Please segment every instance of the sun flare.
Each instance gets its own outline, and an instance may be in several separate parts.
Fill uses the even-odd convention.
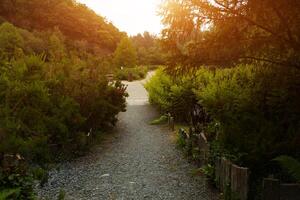
[[[138,33],[142,33],[145,31],[152,33],[158,34],[162,28],[162,26],[160,22],[160,18],[157,14],[157,10],[162,0],[148,0],[144,1],[138,0],[108,0],[110,1],[104,0],[77,0],[81,3],[86,4],[89,8],[93,9],[96,13],[107,18],[107,20],[112,21],[114,25],[116,25],[121,31],[125,31],[130,35],[134,35]]]

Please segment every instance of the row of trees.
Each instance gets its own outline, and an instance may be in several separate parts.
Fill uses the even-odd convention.
[[[113,70],[117,79],[122,80],[127,80],[131,81],[145,78],[146,74],[149,70],[155,69],[159,65],[165,65],[165,55],[162,51],[159,38],[146,32],[143,35],[139,34],[136,36],[130,37],[124,37],[118,45],[113,57],[112,62],[112,66],[114,66]]]
[[[133,67],[137,65],[139,66],[146,65],[163,65],[165,62],[165,55],[162,51],[159,38],[145,31],[144,34],[139,34],[135,36],[128,38],[129,37],[124,37],[119,44],[115,52],[114,57],[114,64],[117,68],[124,67]]]
[[[98,15],[86,6],[73,0],[49,0],[45,1],[33,0],[28,1],[18,0],[2,0],[0,6],[0,15],[2,19],[10,22],[19,27],[32,31],[45,31],[57,27],[66,37],[67,42],[73,43],[73,41],[84,41],[86,47],[90,51],[97,54],[108,54],[114,51],[117,45],[126,34],[121,32],[111,23],[104,18]]]

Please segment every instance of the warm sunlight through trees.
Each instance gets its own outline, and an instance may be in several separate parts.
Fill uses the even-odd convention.
[[[0,200],[17,199],[27,200],[42,199],[98,199],[192,199],[259,200],[273,200],[266,197],[277,190],[276,200],[299,200],[300,194],[300,33],[300,0],[91,0],[0,0]],[[218,189],[220,197],[205,184],[208,178],[210,184]],[[175,141],[188,159],[175,150]],[[154,126],[168,122],[169,130],[164,126]],[[104,139],[105,145],[95,148]],[[266,186],[271,186],[271,192],[267,192]],[[159,34],[161,27],[159,18],[164,27]],[[282,194],[291,195],[285,198]]]
[[[137,62],[137,55],[136,50],[133,45],[130,39],[126,37],[124,37],[119,44],[114,54],[114,64],[115,64],[117,68],[125,68],[123,67],[131,68],[136,66]]]
[[[157,13],[157,10],[162,0],[76,0],[84,4],[85,4],[92,9],[97,13],[105,17],[115,25],[122,31],[126,32],[131,36],[147,31],[154,34],[159,34],[162,27],[161,20]]]
[[[163,37],[165,45],[168,51],[173,54],[173,65],[177,63],[185,63],[185,66],[196,67],[202,64],[228,66],[239,63],[245,63],[262,62],[266,64],[300,68],[299,62],[300,46],[299,41],[300,29],[299,25],[300,15],[299,11],[300,5],[298,1],[290,0],[280,0],[276,1],[268,0],[196,0],[198,1],[188,0],[184,1],[178,0],[166,0],[161,10],[165,27],[163,31]]]
[[[262,199],[262,179],[269,176],[273,176],[282,181],[292,182],[297,180],[295,173],[288,173],[281,169],[273,159],[280,155],[288,155],[300,160],[300,57],[300,2],[292,0],[165,0],[160,10],[165,27],[162,33],[162,43],[169,56],[167,70],[156,74],[146,86],[150,94],[150,100],[165,111],[173,114],[178,119],[183,116],[181,108],[187,111],[185,120],[195,119],[193,125],[195,137],[200,133],[204,133],[209,140],[210,148],[209,164],[206,169],[213,180],[216,180],[215,171],[217,167],[216,160],[225,157],[238,165],[248,167],[251,171],[249,186],[249,199]],[[286,164],[292,160],[288,157],[283,156],[285,164],[290,166],[290,171],[300,171],[297,164]],[[193,147],[187,146],[194,157]],[[229,191],[229,200],[235,197]],[[192,138],[187,144],[195,142]]]

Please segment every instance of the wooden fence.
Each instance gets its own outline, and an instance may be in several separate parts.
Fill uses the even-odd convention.
[[[234,196],[234,198],[242,200],[247,200],[248,196],[248,191],[249,169],[247,168],[240,167],[234,164],[230,161],[224,158],[219,158],[218,160],[217,158],[215,165],[215,169],[216,181],[220,191],[224,193],[229,192]]]
[[[263,200],[300,200],[300,184],[284,184],[280,183],[280,180],[276,179],[269,178],[265,178],[263,181]]]
[[[249,169],[238,166],[234,164],[230,161],[224,158],[218,158],[215,163],[215,171],[216,181],[219,188],[222,193],[226,193],[229,192],[231,196],[235,199],[243,200],[247,200],[248,196],[249,186],[248,182],[249,178]],[[201,165],[207,164],[208,162],[210,147],[204,133],[197,134],[191,129],[187,132],[181,128],[179,131],[179,137],[185,141],[185,148],[188,154],[193,156],[193,150],[199,150],[200,155],[197,159],[198,163]],[[169,114],[169,126],[170,130],[174,130],[174,119]]]
[[[241,167],[234,164],[230,161],[224,158],[217,158],[215,162],[215,176],[217,185],[220,191],[224,194],[230,192],[232,199],[246,200],[248,199],[249,185],[250,170],[247,168]],[[263,180],[263,200],[300,200],[300,184],[282,184],[279,180],[275,179],[267,179],[267,178]],[[204,133],[197,134],[191,128],[189,132],[187,132],[181,128],[179,131],[179,137],[185,141],[185,148],[189,155],[193,155],[193,149],[199,149],[200,155],[197,159],[198,163],[201,165],[207,164],[209,156],[210,149],[209,144],[206,138]],[[168,123],[170,130],[175,131],[174,122],[174,118],[169,115]]]

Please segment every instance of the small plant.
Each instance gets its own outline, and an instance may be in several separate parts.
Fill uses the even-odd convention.
[[[34,179],[38,180],[40,181],[40,185],[43,186],[48,182],[49,175],[48,174],[47,170],[46,170],[42,168],[35,168],[37,169],[33,169],[32,172]]]
[[[159,125],[166,124],[168,121],[168,116],[164,115],[161,116],[157,119],[156,119],[151,122],[150,121],[150,125]]]
[[[186,147],[186,139],[183,134],[184,130],[182,129],[180,129],[177,135],[177,145],[178,147],[183,149],[184,148]]]
[[[289,156],[283,156],[285,155],[281,156],[280,156],[274,159],[274,161],[277,161],[283,169],[287,171],[296,181],[300,183],[300,162],[297,160]]]
[[[1,173],[0,176],[0,200],[9,198],[10,199],[26,199],[30,200],[35,198],[35,195],[33,191],[33,179],[30,175],[26,174],[23,174],[18,171],[13,171],[15,172]]]
[[[20,192],[20,189],[18,188],[14,189],[8,189],[1,191],[0,192],[0,200],[6,200],[13,197],[19,196]]]
[[[212,180],[214,179],[214,173],[215,169],[214,166],[210,165],[212,164],[208,164],[206,165],[201,168],[200,168],[202,173]]]
[[[58,200],[64,200],[66,195],[65,191],[62,189],[61,188],[58,198]]]

